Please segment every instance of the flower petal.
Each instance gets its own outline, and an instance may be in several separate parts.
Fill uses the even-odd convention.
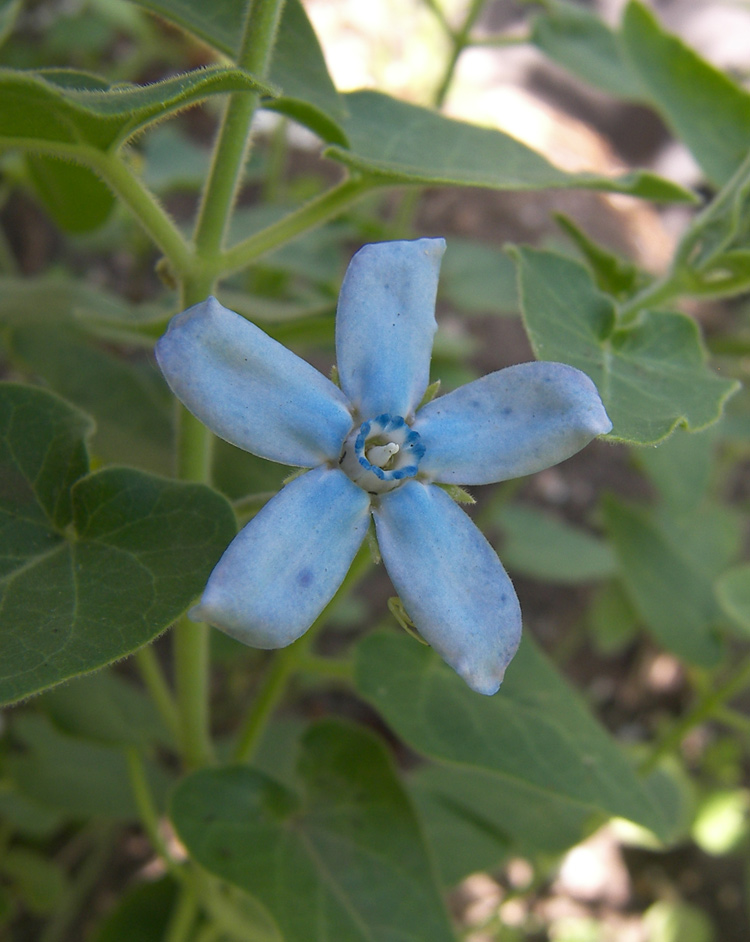
[[[426,449],[420,464],[420,472],[441,483],[482,484],[501,481],[529,474],[554,465],[573,455],[598,435],[608,432],[612,426],[594,384],[586,374],[568,365],[549,362],[532,362],[515,365],[485,376],[433,401],[420,410],[413,425]]]
[[[240,532],[227,549],[211,575],[200,602],[190,613],[191,618],[209,622],[244,643],[259,648],[279,648],[290,644],[307,630],[337,590],[366,534],[369,523],[369,497],[338,469],[316,468],[289,483]]]
[[[225,307],[212,297],[173,318],[166,333],[156,344],[156,357],[170,387],[183,404],[218,436],[256,455],[290,465],[309,467],[339,458],[343,442],[353,423],[346,398],[338,388],[309,364],[278,343],[249,321]]]
[[[444,491],[433,485],[410,482],[382,497],[374,513],[379,546],[389,575],[410,616],[422,636],[461,677],[477,692],[490,695],[496,692],[520,641],[521,613],[515,591],[494,550],[469,518]]]
[[[440,263],[445,247],[444,239],[421,239],[413,241],[379,243],[364,246],[351,260],[341,288],[336,323],[336,341],[338,368],[342,388],[364,419],[386,413],[408,417],[418,405],[428,384],[432,344],[436,326],[434,311]]]

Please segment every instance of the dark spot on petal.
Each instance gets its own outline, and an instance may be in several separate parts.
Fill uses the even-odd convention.
[[[501,410],[501,414],[504,415],[510,415],[514,412],[513,411],[512,407],[508,406],[506,406]]]
[[[503,593],[500,598],[501,603],[503,603],[503,604],[507,602],[507,594]]]
[[[314,580],[314,576],[312,570],[308,568],[303,568],[298,574],[297,578],[297,582],[303,587],[308,587]]]

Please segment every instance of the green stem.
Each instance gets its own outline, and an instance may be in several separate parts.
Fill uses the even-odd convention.
[[[190,247],[171,218],[166,212],[153,194],[130,168],[122,156],[117,153],[106,153],[84,145],[77,144],[53,143],[21,138],[13,141],[14,149],[69,161],[86,166],[100,176],[119,198],[125,203],[153,241],[162,251],[176,271],[189,271],[193,266],[193,259]]]
[[[166,726],[178,743],[180,736],[180,725],[178,709],[154,650],[153,645],[146,645],[138,650],[135,655],[135,659],[141,678]]]
[[[463,22],[457,31],[452,33],[452,49],[441,81],[435,94],[434,101],[435,107],[439,109],[443,105],[449,91],[460,56],[466,47],[471,43],[470,32],[486,0],[472,0]]]
[[[126,756],[131,787],[143,828],[152,846],[168,869],[174,875],[177,868],[160,833],[159,826],[159,816],[153,800],[142,757],[137,748],[131,747],[126,750]]]
[[[241,269],[265,253],[322,224],[337,215],[343,210],[377,185],[371,178],[359,177],[351,177],[346,179],[272,225],[238,243],[223,253],[218,260],[218,270],[227,274]]]
[[[740,668],[721,685],[709,691],[698,702],[660,741],[649,756],[642,764],[639,771],[646,776],[652,771],[662,757],[678,749],[685,736],[697,726],[713,718],[719,708],[750,685],[750,656],[741,664]]]
[[[670,301],[680,294],[680,289],[670,274],[654,281],[626,302],[619,307],[619,327],[625,327],[634,323],[642,310],[646,308],[652,308],[665,302]]]
[[[301,673],[309,674],[314,677],[344,682],[348,685],[353,682],[353,664],[351,660],[344,658],[334,658],[308,654],[300,659],[298,668]]]
[[[165,935],[164,942],[187,942],[191,938],[194,925],[198,915],[198,901],[196,891],[192,882],[185,881],[180,888],[180,893],[172,913],[168,927]]]
[[[232,93],[227,104],[203,195],[196,225],[194,241],[197,253],[202,260],[208,261],[216,257],[223,243],[234,203],[242,180],[242,174],[250,147],[250,129],[259,99],[257,92]],[[247,12],[237,63],[262,81],[268,73],[284,0],[251,0]]]
[[[240,732],[233,759],[238,762],[249,762],[275,709],[284,693],[290,677],[305,664],[310,646],[331,615],[371,566],[371,557],[368,547],[364,544],[356,556],[344,581],[329,604],[305,635],[288,647],[276,652],[271,668],[264,678],[259,692]]]

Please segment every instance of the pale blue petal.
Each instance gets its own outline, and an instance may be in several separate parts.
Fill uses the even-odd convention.
[[[568,365],[548,362],[532,362],[516,365],[488,375],[434,400],[419,411],[413,426],[426,450],[420,464],[420,472],[439,482],[471,485],[502,481],[536,472],[558,463],[579,451],[595,437],[609,431],[612,426],[594,384],[586,374]]]
[[[384,413],[408,417],[419,404],[429,381],[429,367],[436,324],[434,312],[440,263],[445,247],[444,239],[422,239],[414,241],[389,242],[366,245],[351,260],[343,282],[339,299],[336,326],[337,361],[341,387],[365,420]]]
[[[200,602],[189,614],[196,620],[207,621],[244,643],[259,648],[279,648],[290,644],[308,629],[337,590],[366,534],[369,523],[369,497],[338,469],[316,468],[294,480],[280,491],[234,539],[213,571]]]
[[[379,506],[373,510],[380,549],[387,571],[408,613],[422,636],[459,675],[477,692],[490,695],[496,692],[520,641],[521,613],[515,591],[495,552],[464,511],[440,487],[410,482],[380,499]]]
[[[170,387],[183,404],[218,436],[253,454],[285,464],[307,467],[338,459],[344,441],[353,423],[346,398],[339,389],[318,371],[243,317],[224,307],[213,297],[172,318],[167,333],[156,344],[156,357]]]

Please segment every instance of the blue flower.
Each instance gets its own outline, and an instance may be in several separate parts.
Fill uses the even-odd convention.
[[[564,460],[612,427],[593,383],[585,374],[565,364],[529,362],[495,372],[419,407],[428,384],[438,275],[445,244],[442,238],[366,245],[352,258],[341,289],[335,328],[340,388],[250,322],[210,298],[175,317],[156,347],[157,360],[176,397],[218,436],[260,457],[310,470],[288,483],[240,532],[220,559],[192,616],[215,625],[242,642],[264,649],[288,646],[307,630],[339,587],[366,534],[372,513],[383,562],[408,614],[425,640],[479,693],[495,694],[520,641],[521,613],[515,591],[494,550],[466,514],[438,484],[480,485],[530,474]]]

